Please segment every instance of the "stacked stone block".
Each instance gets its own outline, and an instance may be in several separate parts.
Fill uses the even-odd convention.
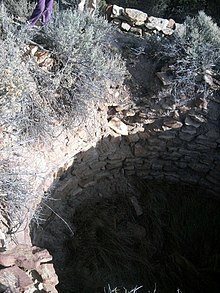
[[[164,35],[169,36],[173,34],[177,30],[184,30],[184,25],[176,23],[173,19],[167,19],[159,18],[152,16],[148,16],[148,14],[136,9],[120,7],[116,5],[113,5],[107,9],[107,16],[108,20],[113,22],[115,24],[122,30],[126,32],[130,32],[144,37],[150,35],[160,32]]]

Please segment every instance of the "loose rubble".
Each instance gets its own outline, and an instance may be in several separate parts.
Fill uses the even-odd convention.
[[[5,268],[0,270],[0,281],[2,288],[2,293],[11,291],[9,292],[22,292],[27,293],[36,292],[36,289],[40,290],[45,290],[46,292],[57,293],[57,291],[55,287],[58,283],[58,278],[56,274],[52,263],[47,263],[52,260],[52,257],[46,249],[41,249],[37,247],[31,247],[27,245],[18,245],[10,250],[5,251],[0,253],[0,265]]]

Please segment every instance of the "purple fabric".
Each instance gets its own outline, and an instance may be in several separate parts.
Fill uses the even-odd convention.
[[[31,26],[34,26],[39,19],[42,18],[42,21],[43,25],[47,24],[52,14],[53,8],[53,0],[37,0],[37,3],[33,12],[29,20],[29,22]]]

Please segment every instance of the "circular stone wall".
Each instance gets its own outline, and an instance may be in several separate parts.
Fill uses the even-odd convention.
[[[99,141],[96,146],[75,156],[72,166],[64,173],[60,174],[48,192],[50,200],[42,204],[44,220],[37,228],[34,224],[32,231],[33,244],[47,248],[54,257],[54,262],[60,281],[59,292],[103,292],[103,286],[126,286],[145,285],[145,290],[152,290],[153,283],[158,283],[161,292],[174,292],[179,288],[188,292],[220,292],[217,283],[219,263],[219,220],[218,216],[220,183],[219,128],[219,104],[210,101],[209,111],[185,114],[179,120],[164,118],[156,124],[144,124],[141,131],[123,136],[108,136]],[[205,282],[201,282],[205,275]]]

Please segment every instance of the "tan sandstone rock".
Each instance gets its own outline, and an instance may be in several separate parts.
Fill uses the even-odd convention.
[[[124,22],[122,22],[121,27],[121,29],[125,31],[129,31],[131,27],[128,23]]]
[[[122,122],[119,118],[115,117],[113,117],[109,122],[109,127],[117,133],[121,135],[128,135],[128,128],[126,124]]]
[[[129,18],[129,20],[135,24],[135,25],[139,26],[144,25],[144,24],[146,21],[148,17],[149,16],[145,13],[141,11],[136,9],[126,8],[125,9],[125,13],[124,11],[125,16]]]

